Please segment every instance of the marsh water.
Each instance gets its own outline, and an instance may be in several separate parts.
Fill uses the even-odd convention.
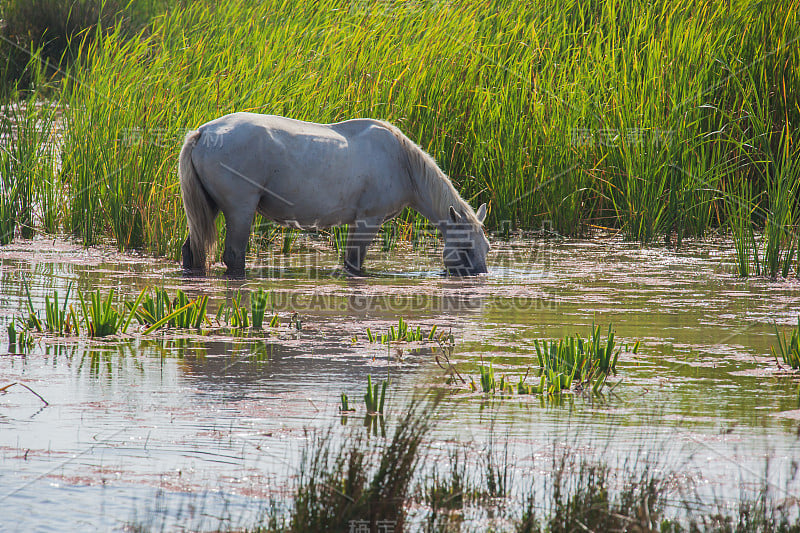
[[[22,240],[0,249],[0,324],[5,325],[26,310],[25,274],[35,309],[44,309],[44,297],[57,289],[62,297],[71,281],[82,292],[98,289],[133,300],[143,287],[156,287],[210,295],[210,315],[239,291],[269,289],[283,326],[244,336],[223,328],[206,332],[163,330],[145,336],[135,327],[125,335],[102,339],[40,337],[26,354],[8,353],[5,332],[0,343],[0,386],[23,383],[40,396],[17,384],[0,393],[0,531],[115,530],[133,524],[202,529],[252,526],[271,502],[286,501],[311,432],[343,427],[338,409],[343,391],[360,408],[368,376],[390,380],[386,425],[399,417],[414,394],[434,389],[445,391],[429,447],[432,454],[456,442],[480,457],[490,439],[508,446],[517,487],[546,482],[554,446],[568,446],[613,462],[639,456],[681,474],[676,493],[692,493],[699,504],[733,505],[744,490],[770,486],[780,498],[797,498],[800,488],[791,477],[791,462],[800,459],[798,385],[791,375],[780,371],[770,353],[776,325],[788,331],[800,310],[799,282],[737,278],[732,247],[722,240],[688,244],[678,250],[639,246],[614,239],[583,241],[529,238],[494,240],[488,275],[470,279],[443,278],[437,247],[372,249],[367,264],[372,276],[356,279],[342,277],[331,247],[310,238],[298,242],[290,255],[266,251],[251,256],[246,281],[225,280],[220,267],[205,279],[185,279],[175,262],[96,248],[85,249],[60,239]],[[614,327],[622,355],[604,395],[563,394],[559,397],[486,395],[450,381],[432,343],[386,346],[367,341],[367,332],[384,333],[401,318],[425,331],[450,332],[455,343],[450,360],[467,380],[477,376],[480,362],[491,362],[496,372],[517,377],[536,367],[534,341],[578,333],[585,337],[593,323]],[[351,427],[362,423],[358,414],[344,421]],[[640,341],[638,354],[626,349]]]

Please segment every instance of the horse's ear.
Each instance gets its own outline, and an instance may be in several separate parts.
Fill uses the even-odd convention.
[[[449,209],[449,215],[452,222],[457,223],[461,220],[461,215],[458,214],[452,205],[451,205]]]
[[[487,207],[486,203],[483,203],[478,209],[476,213],[476,217],[480,223],[483,223],[486,217],[487,211]]]

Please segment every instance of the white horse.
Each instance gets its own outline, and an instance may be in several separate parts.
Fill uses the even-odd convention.
[[[246,248],[255,212],[289,228],[313,229],[350,224],[344,259],[345,270],[360,274],[366,250],[383,223],[399,214],[404,207],[413,207],[441,230],[445,242],[443,257],[447,271],[454,275],[470,275],[486,272],[486,258],[489,247],[482,225],[487,212],[485,203],[476,212],[463,200],[432,158],[394,126],[378,120],[358,119],[331,124],[317,124],[276,116],[247,113],[234,113],[211,121],[188,133],[179,156],[179,175],[189,234],[182,248],[183,268],[194,273],[204,273],[208,254],[217,242],[215,219],[221,210],[226,220],[226,234],[223,258],[229,276],[243,276]]]

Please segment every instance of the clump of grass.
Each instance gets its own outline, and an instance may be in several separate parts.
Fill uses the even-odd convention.
[[[191,328],[198,329],[206,320],[208,296],[204,295],[199,296],[195,299],[191,300],[179,289],[173,303],[168,303],[166,309],[171,312],[154,321],[145,329],[144,334],[148,334],[165,325],[169,325],[173,327],[187,329]],[[163,310],[159,308],[159,314],[164,314]]]
[[[17,331],[13,321],[8,324],[7,329],[8,339],[9,343],[8,352],[12,354],[20,352],[25,353],[32,346],[34,342],[27,328],[23,328],[19,332]]]
[[[225,320],[232,328],[243,329],[249,327],[250,322],[248,316],[248,310],[242,303],[242,296],[241,291],[237,291],[236,295],[229,304],[222,308]]]
[[[343,256],[346,250],[346,244],[349,232],[349,226],[345,224],[341,226],[330,228],[330,241],[339,256]]]
[[[52,302],[49,295],[45,295],[45,328],[49,331],[58,335],[65,333],[69,333],[71,329],[70,324],[70,315],[67,310],[67,305],[72,286],[70,281],[63,301],[60,305],[58,291],[54,291]]]
[[[775,332],[777,340],[777,351],[775,346],[771,346],[771,352],[779,367],[782,365],[778,359],[779,354],[785,365],[789,366],[791,369],[796,370],[800,369],[800,314],[798,317],[798,324],[796,328],[792,329],[790,338],[787,342],[786,334],[779,331],[776,323]]]
[[[350,406],[349,400],[347,394],[343,392],[340,397],[341,401],[341,404],[339,408],[340,412],[344,413],[355,412],[355,408]]]
[[[728,223],[733,240],[737,261],[736,265],[739,276],[748,277],[751,273],[751,267],[756,276],[761,274],[761,264],[759,258],[759,251],[753,221],[753,211],[754,207],[752,191],[752,186],[746,177],[737,176],[730,185],[731,189],[728,202]]]
[[[547,377],[548,392],[552,393],[571,388],[576,377],[578,386],[582,389],[590,389],[595,393],[601,392],[609,375],[616,372],[616,365],[622,348],[616,348],[615,335],[610,323],[605,341],[601,339],[600,326],[592,326],[589,338],[585,342],[579,335],[567,336],[556,342],[542,341],[541,346],[538,340],[534,341],[541,374]],[[637,341],[632,349],[635,354],[638,350],[639,344]]]
[[[426,335],[419,326],[415,329],[408,324],[402,317],[399,317],[397,326],[391,326],[386,334],[375,335],[368,326],[366,330],[366,335],[369,342],[373,343],[378,342],[382,344],[386,344],[394,342],[421,342],[426,340],[433,341],[442,338],[443,335],[435,336],[438,328],[435,324]]]
[[[105,299],[99,290],[89,294],[88,304],[81,291],[78,292],[85,329],[90,337],[103,337],[120,333],[125,333],[144,295],[145,290],[141,291],[132,306],[123,306],[128,308],[127,312],[119,310],[113,302],[114,290],[112,288]]]
[[[508,393],[513,393],[514,388],[505,375],[501,376],[499,380],[496,379],[494,369],[491,362],[488,366],[484,365],[479,366],[480,377],[479,381],[480,385],[480,390],[484,393],[489,393],[500,392],[501,394]],[[471,390],[475,391],[479,388],[471,377],[470,386]]]
[[[207,312],[208,296],[202,295],[192,300],[180,289],[177,289],[175,297],[171,299],[165,288],[156,288],[151,292],[147,289],[143,290],[136,302],[126,302],[126,306],[142,326],[147,326],[144,333],[149,333],[164,326],[186,329],[199,329],[207,320]]]
[[[266,310],[271,299],[271,293],[260,289],[250,295],[250,311],[242,302],[242,294],[239,290],[229,304],[220,307],[217,313],[217,322],[223,322],[236,329],[243,330],[251,327],[255,329],[262,329],[267,316]],[[302,321],[298,313],[293,313],[288,321],[288,326],[299,332],[302,328]],[[281,324],[281,316],[273,311],[268,323],[269,328],[279,328]]]
[[[271,298],[270,293],[260,288],[255,292],[250,294],[250,298],[252,319],[252,327],[256,329],[262,329],[264,317],[268,304]]]
[[[435,463],[431,472],[421,484],[418,491],[422,496],[421,501],[430,509],[426,519],[427,531],[450,531],[449,526],[457,527],[458,520],[466,504],[475,492],[468,471],[465,451],[461,451],[457,448],[453,448],[449,454],[449,470],[443,473],[439,469],[437,464]]]
[[[543,394],[546,390],[546,377],[542,374],[539,381],[538,385],[532,385],[524,383],[525,376],[521,376],[519,382],[517,386],[517,390],[518,394]]]
[[[556,342],[542,341],[541,348],[537,339],[535,345],[540,368],[540,375],[547,378],[547,391],[552,394],[565,389],[570,389],[577,372],[587,368],[585,355],[581,338],[567,337]]]
[[[175,327],[185,329],[193,328],[198,329],[206,319],[208,295],[200,295],[194,300],[190,301],[188,297],[182,290],[178,289],[174,300],[173,307],[176,311],[174,313],[173,323]]]
[[[32,238],[34,231],[36,206],[41,216],[40,225],[49,231],[56,231],[55,212],[59,207],[59,195],[54,184],[55,158],[51,136],[55,119],[55,109],[32,99],[3,106],[0,113],[0,138],[4,142],[0,148],[0,245],[11,243],[17,230],[23,238]]]
[[[432,426],[432,418],[436,404],[425,406],[417,399],[409,407],[399,421],[389,441],[375,441],[365,442],[363,434],[355,434],[343,445],[332,440],[330,434],[317,438],[311,448],[304,452],[288,530],[294,532],[317,531],[348,531],[354,523],[362,524],[371,531],[375,531],[379,522],[386,524],[391,523],[396,531],[404,531],[405,503],[411,499],[411,483],[420,460],[422,443]]]
[[[586,341],[578,335],[567,336],[557,341],[539,340],[534,341],[539,367],[539,384],[525,384],[526,375],[521,377],[515,387],[503,376],[497,380],[492,364],[479,366],[480,378],[480,388],[472,380],[469,387],[474,391],[479,389],[485,393],[498,392],[511,395],[515,391],[519,394],[555,394],[575,388],[580,391],[590,390],[594,393],[600,393],[605,385],[608,376],[616,371],[616,364],[623,348],[617,348],[613,328],[609,325],[607,336],[603,341],[599,326],[593,326]],[[630,350],[637,354],[639,347],[638,340]]]
[[[666,480],[655,474],[646,463],[640,471],[630,470],[623,472],[622,490],[614,493],[610,487],[613,478],[611,470],[606,464],[563,452],[554,456],[554,469],[549,501],[549,515],[545,521],[545,530],[554,533],[574,532],[580,523],[582,530],[597,531],[662,531],[662,520],[666,505]],[[535,512],[525,517],[523,524],[537,521]]]
[[[172,305],[171,300],[167,292],[164,288],[155,288],[152,295],[148,292],[142,299],[140,306],[135,315],[141,325],[151,325],[161,320],[172,312]]]
[[[296,230],[289,228],[282,228],[281,252],[285,255],[289,255],[291,252],[295,241],[296,241],[298,233]]]
[[[480,373],[480,379],[481,389],[484,393],[488,393],[494,391],[496,387],[496,385],[493,366],[491,364],[487,367],[482,365],[479,367]]]
[[[116,334],[122,321],[122,317],[119,312],[113,304],[113,299],[114,291],[112,288],[104,300],[99,290],[89,294],[89,302],[87,304],[82,293],[79,290],[79,297],[85,326],[90,337],[102,337]]]
[[[24,273],[22,277],[23,281],[23,285],[26,295],[26,307],[27,315],[23,320],[26,329],[34,329],[40,333],[44,330],[41,321],[38,316],[38,314],[34,308],[29,286]]]
[[[388,382],[384,380],[380,388],[380,392],[377,384],[373,385],[371,375],[368,375],[367,391],[364,397],[367,413],[369,415],[382,415],[384,412],[385,399]]]

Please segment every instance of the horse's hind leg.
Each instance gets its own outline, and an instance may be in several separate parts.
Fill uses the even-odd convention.
[[[226,222],[226,229],[225,246],[223,254],[223,261],[227,266],[226,276],[231,277],[243,277],[245,270],[245,258],[252,220],[254,215],[254,210],[251,210],[249,216],[239,213],[229,216],[225,214]]]
[[[372,220],[359,220],[354,224],[350,225],[347,238],[344,261],[344,268],[348,273],[356,275],[361,275],[363,262],[368,248],[380,228],[380,221]]]

